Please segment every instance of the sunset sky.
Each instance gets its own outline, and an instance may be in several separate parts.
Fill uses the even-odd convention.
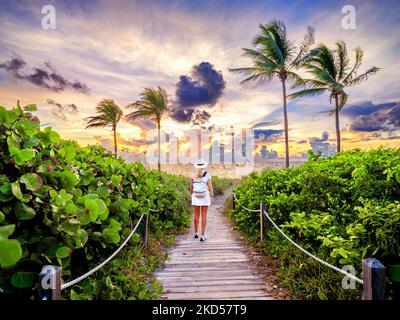
[[[204,127],[225,128],[232,126],[236,129],[257,127],[264,130],[269,139],[267,145],[283,156],[282,96],[280,82],[276,80],[262,85],[240,85],[241,76],[228,71],[229,68],[251,66],[251,60],[241,56],[243,46],[249,48],[260,24],[276,19],[285,21],[289,38],[299,44],[308,26],[316,28],[316,44],[322,42],[331,48],[337,40],[345,40],[353,62],[355,47],[360,46],[364,51],[362,71],[374,65],[383,69],[359,86],[348,89],[349,101],[341,115],[341,124],[344,149],[400,145],[400,3],[396,1],[260,1],[183,1],[20,1],[1,0],[0,5],[0,105],[11,108],[19,98],[22,104],[37,103],[42,125],[50,125],[65,138],[77,140],[80,144],[105,143],[111,138],[110,128],[85,130],[83,118],[93,115],[97,103],[104,98],[112,98],[127,113],[125,106],[137,100],[144,87],[161,86],[167,90],[171,103],[171,112],[165,116],[162,124],[165,131],[178,133],[197,125],[193,123],[202,119]],[[325,130],[335,144],[334,117],[327,113],[332,107],[326,94],[318,97],[298,99],[289,103],[289,135],[292,155],[297,155],[310,148],[308,138],[320,137]],[[131,124],[123,120],[118,127],[121,146],[141,146],[144,132],[154,126],[149,120]],[[42,6],[52,4],[56,10],[56,30],[42,29]],[[343,5],[353,5],[356,10],[356,30],[346,30],[341,25]]]

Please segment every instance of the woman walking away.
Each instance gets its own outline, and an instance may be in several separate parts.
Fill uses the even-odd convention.
[[[214,198],[211,177],[210,173],[205,170],[208,164],[200,158],[194,165],[195,171],[191,178],[190,183],[190,190],[192,206],[194,207],[194,238],[199,238],[198,227],[200,215],[202,220],[201,227],[201,234],[200,241],[206,241],[207,237],[205,233],[206,225],[206,219],[208,207],[211,205],[211,198]]]

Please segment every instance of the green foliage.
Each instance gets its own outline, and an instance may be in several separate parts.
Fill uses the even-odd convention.
[[[281,170],[266,170],[259,174],[253,174],[242,182],[235,190],[240,202],[247,207],[257,209],[260,202],[265,202],[272,218],[296,242],[322,259],[336,266],[353,265],[360,277],[362,258],[375,257],[386,265],[400,264],[400,165],[400,149],[379,149],[366,152],[356,150],[343,152],[331,158],[323,159],[313,155],[303,166]],[[296,249],[292,250],[290,244],[270,227],[262,248],[266,254],[277,257],[282,261],[279,273],[282,281],[291,288],[295,297],[319,299],[319,298],[342,299],[360,297],[360,290],[342,290],[341,285],[341,276],[334,276],[327,267],[314,266],[305,255]],[[238,206],[231,213],[231,217],[250,240],[256,242],[259,235],[259,215],[248,212]]]
[[[74,279],[87,271],[109,256],[127,236],[142,214],[149,214],[149,208],[158,208],[160,212],[150,214],[150,231],[158,234],[186,227],[190,219],[188,181],[183,178],[147,170],[139,163],[128,164],[121,158],[115,159],[111,153],[99,146],[79,147],[76,142],[61,139],[58,133],[49,128],[40,130],[39,120],[30,113],[35,110],[34,105],[29,105],[23,108],[19,105],[9,111],[0,106],[0,287],[2,294],[31,298],[36,296],[35,281],[31,281],[33,274],[37,275],[43,266],[49,264],[62,267],[62,277],[64,282]],[[132,240],[132,244],[138,244],[143,228],[141,224]],[[106,289],[114,290],[108,279],[102,279],[106,287],[101,289],[102,295],[107,295]],[[110,295],[109,298],[126,297],[123,291],[120,295]]]
[[[228,190],[233,188],[238,182],[237,180],[223,178],[219,178],[215,176],[212,176],[212,181],[214,193],[216,195],[222,195]]]

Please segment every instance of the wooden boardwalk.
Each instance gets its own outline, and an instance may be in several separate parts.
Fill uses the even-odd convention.
[[[222,197],[217,198],[217,203],[209,208],[206,233],[208,237],[207,242],[201,242],[197,239],[193,239],[193,227],[186,233],[178,236],[174,247],[169,250],[169,258],[162,269],[156,270],[155,276],[165,288],[160,298],[165,299],[255,299],[273,300],[272,296],[268,291],[268,287],[258,274],[251,270],[248,263],[248,259],[239,241],[234,238],[233,231],[229,228],[228,219],[221,213]]]

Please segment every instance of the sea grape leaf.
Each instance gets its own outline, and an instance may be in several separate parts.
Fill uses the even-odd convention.
[[[19,165],[21,165],[30,160],[34,158],[35,154],[35,153],[33,150],[29,149],[19,149],[14,147],[10,147],[10,152],[14,158],[16,163]]]
[[[8,137],[7,138],[7,144],[10,151],[11,153],[11,149],[9,148],[13,148],[20,149],[20,139],[14,132]]]
[[[0,239],[5,239],[7,238],[14,232],[15,228],[15,224],[8,224],[10,225],[0,226]]]
[[[62,247],[58,248],[56,252],[56,257],[59,258],[65,258],[69,256],[70,256],[70,255],[72,251],[69,247],[62,246],[64,247]]]
[[[16,264],[21,257],[22,255],[22,249],[20,244],[17,240],[13,239],[0,239],[0,266],[4,268],[4,267],[8,267]]]
[[[31,148],[36,145],[40,142],[40,139],[37,138],[33,136],[31,136],[25,139],[24,140],[23,147],[25,148],[29,148],[27,149]]]
[[[76,152],[74,147],[70,146],[66,146],[64,147],[65,153],[65,159],[68,161],[70,161],[74,159],[76,155]]]
[[[12,198],[13,200],[12,188],[12,184],[8,182],[0,186],[0,201],[2,202],[6,202],[11,200]]]
[[[27,173],[29,174],[25,174],[20,178],[20,182],[25,184],[27,189],[35,192],[39,190],[43,184],[43,182],[42,177],[35,173]]]
[[[21,288],[29,288],[33,287],[36,283],[37,278],[37,274],[34,272],[17,272],[12,275],[11,279],[11,283],[14,287]]]
[[[35,210],[29,206],[24,203],[18,203],[16,207],[15,208],[15,213],[18,219],[21,220],[29,220],[33,218],[36,214]]]
[[[21,133],[29,136],[34,134],[35,133],[39,130],[39,122],[26,119],[21,119],[18,123],[18,125],[16,126],[19,132],[21,132]]]
[[[11,184],[11,189],[12,193],[17,199],[22,201],[23,199],[23,195],[20,188],[20,184],[18,180]]]
[[[88,240],[88,235],[85,229],[79,229],[76,233],[76,246],[79,247],[83,247],[86,243]]]
[[[103,201],[104,200],[98,199],[94,200],[97,202],[98,208],[98,216],[100,219],[101,220],[106,220],[108,216],[109,212],[109,211],[107,207]]]
[[[32,111],[30,112],[34,111],[37,111],[37,107],[36,104],[29,104],[25,106],[22,108],[26,111]]]
[[[58,173],[58,178],[59,178],[61,183],[65,189],[72,189],[75,185],[79,183],[79,179],[75,173],[71,171],[67,170],[63,171]]]

